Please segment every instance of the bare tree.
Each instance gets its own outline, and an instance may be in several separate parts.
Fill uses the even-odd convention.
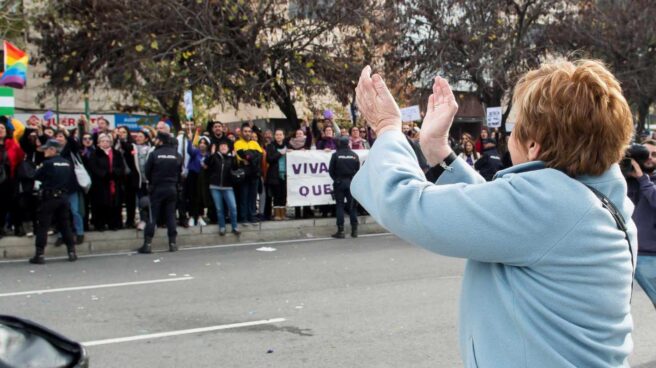
[[[539,65],[548,53],[547,29],[559,20],[553,15],[565,8],[565,2],[560,0],[413,0],[396,5],[396,15],[403,35],[398,47],[390,60],[392,67],[406,72],[407,82],[421,87],[429,85],[431,79],[439,72],[455,82],[463,82],[479,94],[481,101],[488,106],[501,106],[504,101],[508,106],[503,116],[504,123],[510,111],[512,88],[521,74]]]
[[[263,105],[276,104],[293,124],[298,120],[294,103],[300,99],[333,90],[344,104],[350,100],[345,91],[352,91],[365,48],[359,25],[368,14],[364,1],[339,0],[319,2],[300,0],[293,2],[278,0],[233,0],[225,1],[145,0],[141,1],[111,0],[97,1],[65,0],[49,2],[34,19],[40,36],[34,40],[40,48],[40,60],[46,64],[50,88],[58,90],[87,90],[100,84],[121,90],[134,101],[132,106],[122,105],[121,109],[142,109],[146,106],[155,106],[178,122],[181,93],[187,88],[203,94],[217,102],[236,106],[241,102]]]
[[[622,85],[624,93],[636,112],[638,132],[644,130],[647,116],[656,96],[656,28],[652,25],[656,15],[656,8],[651,0],[614,1],[597,1],[585,0],[576,2],[576,11],[561,15],[562,22],[554,30],[554,46],[564,51],[575,49],[580,50],[586,56],[600,59],[609,64]]]

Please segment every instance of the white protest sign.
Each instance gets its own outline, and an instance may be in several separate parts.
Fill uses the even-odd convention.
[[[286,158],[287,192],[287,205],[293,207],[299,206],[322,205],[334,204],[332,197],[333,182],[329,174],[329,165],[331,157],[334,151],[328,152],[317,150],[308,150],[304,151],[292,151],[287,153]],[[360,158],[361,165],[366,160],[369,150],[353,150]]]
[[[502,117],[502,108],[500,107],[491,107],[486,109],[487,119],[487,126],[490,128],[497,128],[501,127]]]
[[[187,90],[184,92],[184,96],[183,100],[184,102],[185,112],[187,119],[192,119],[193,117],[193,105],[192,92],[191,90]]]
[[[514,122],[506,122],[505,127],[506,125],[506,131],[508,132],[512,132],[514,128],[515,124]]]
[[[412,106],[400,109],[401,114],[402,122],[406,122],[421,121],[421,116],[420,112],[419,105],[416,105]]]

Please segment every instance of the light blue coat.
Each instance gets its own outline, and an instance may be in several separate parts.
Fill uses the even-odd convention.
[[[365,163],[352,182],[351,190],[354,196],[382,226],[407,241],[443,255],[468,259],[463,278],[460,306],[460,351],[466,367],[546,367],[628,367],[627,359],[633,348],[631,333],[633,326],[630,307],[632,267],[628,243],[609,213],[584,182],[605,194],[618,208],[627,221],[634,254],[637,247],[636,229],[631,219],[633,205],[626,196],[626,184],[617,164],[599,177],[581,177],[574,180],[557,170],[545,168],[542,162],[530,162],[499,172],[495,181],[487,182],[462,160],[458,159],[441,175],[436,184],[426,181],[417,163],[415,155],[401,132],[389,132],[383,134],[377,139]]]

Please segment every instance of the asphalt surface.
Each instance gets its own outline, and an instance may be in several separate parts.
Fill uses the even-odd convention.
[[[75,340],[87,343],[93,367],[462,367],[457,346],[457,313],[463,261],[439,256],[407,244],[392,236],[372,236],[339,241],[327,240],[184,250],[176,253],[136,254],[81,258],[76,264],[56,259],[40,267],[21,262],[0,263],[0,313],[19,316],[39,322]],[[634,336],[635,347],[631,360],[633,368],[656,367],[656,312],[637,285],[633,298]],[[94,286],[89,289],[73,289],[37,294],[9,294],[21,292],[81,287]],[[166,336],[142,338],[154,333],[170,333]],[[210,331],[182,331],[197,328],[217,329]],[[262,247],[272,247],[274,252],[257,251]],[[254,322],[253,326],[233,326],[245,322]],[[130,336],[132,341],[115,340]],[[147,281],[151,284],[124,284]]]

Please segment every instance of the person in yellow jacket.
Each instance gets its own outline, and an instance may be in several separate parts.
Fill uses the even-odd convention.
[[[258,224],[255,216],[256,212],[257,188],[259,179],[262,174],[261,166],[261,162],[264,152],[258,142],[252,139],[252,128],[248,123],[244,123],[241,128],[241,133],[240,137],[235,143],[234,147],[239,166],[245,170],[246,174],[245,180],[236,187],[239,194],[238,216],[238,220],[242,227],[248,223],[255,226]]]

